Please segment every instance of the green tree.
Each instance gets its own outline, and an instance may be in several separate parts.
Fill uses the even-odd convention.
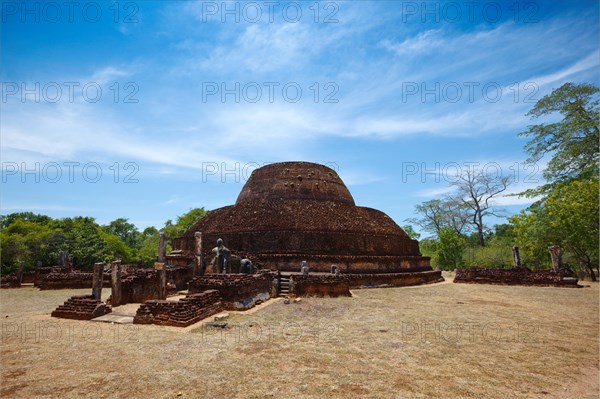
[[[194,208],[184,214],[177,217],[175,225],[171,220],[167,221],[162,231],[166,233],[169,243],[172,243],[172,239],[180,236],[187,230],[196,224],[207,213],[204,208]]]
[[[128,219],[124,218],[118,218],[111,222],[106,226],[102,226],[102,229],[107,233],[115,235],[119,237],[128,247],[133,249],[138,247],[140,243],[140,233],[134,224],[128,222]]]
[[[120,237],[113,234],[109,234],[103,233],[102,236],[105,246],[103,251],[104,255],[103,261],[107,263],[111,262],[116,259],[121,259],[125,263],[131,263],[135,262],[138,251],[134,248],[130,248],[124,243]]]
[[[27,269],[33,268],[39,260],[45,266],[57,264],[58,256],[58,245],[61,240],[61,230],[53,229],[50,225],[34,222],[32,218],[25,217],[24,219],[16,218],[12,218],[12,222],[2,232],[0,236],[2,243],[1,250],[2,268],[6,273],[17,268],[20,261],[24,262]]]
[[[159,236],[159,232],[155,229],[156,230],[153,234],[145,236],[143,242],[139,251],[139,256],[142,256],[143,263],[147,266],[153,265],[156,259],[158,252]],[[167,243],[167,253],[169,253],[171,249],[170,245]]]
[[[445,270],[451,270],[461,266],[463,259],[463,255],[465,248],[465,240],[451,228],[445,227],[440,230],[438,234],[439,242],[436,254],[436,259],[439,266]]]
[[[61,244],[61,249],[68,250],[73,262],[74,268],[86,270],[91,270],[95,262],[104,261],[111,255],[103,236],[105,234],[96,222],[94,218],[86,217],[62,218],[54,221],[55,226],[63,231],[64,240]]]
[[[598,268],[599,258],[598,240],[599,234],[599,202],[598,198],[599,186],[597,178],[590,181],[574,181],[557,186],[552,191],[546,202],[546,207],[549,218],[550,227],[557,236],[561,237],[560,244],[568,251],[573,254],[578,263],[586,268],[592,280],[597,281],[593,268]]]
[[[560,121],[546,124],[542,123],[529,126],[527,131],[519,134],[530,139],[524,147],[529,155],[528,162],[535,163],[547,155],[552,156],[544,173],[544,177],[549,183],[538,188],[525,191],[522,195],[535,196],[542,194],[547,195],[558,183],[581,179],[597,178],[599,157],[598,144],[600,139],[598,118],[599,108],[598,96],[599,88],[589,84],[580,84],[566,83],[538,101],[531,111],[527,115],[534,119],[546,116],[551,116],[557,113],[563,117]]]
[[[50,217],[45,215],[35,214],[31,212],[18,212],[5,215],[1,215],[1,223],[2,229],[6,229],[9,225],[18,220],[32,222],[39,224],[47,224],[53,220]]]
[[[422,203],[415,206],[416,213],[421,216],[418,218],[410,218],[405,220],[416,225],[428,232],[437,235],[441,229],[448,227],[453,229],[458,234],[468,231],[468,224],[470,217],[468,209],[459,202],[447,199],[433,199]]]
[[[411,239],[419,240],[417,239],[419,239],[421,235],[415,231],[413,227],[410,225],[404,225],[406,226],[402,226],[402,228]]]
[[[512,223],[515,237],[515,242],[519,247],[524,265],[531,268],[536,268],[549,267],[550,261],[547,248],[551,245],[558,244],[559,238],[551,228],[548,213],[543,203],[539,203],[532,206],[516,215],[509,217],[509,222]]]
[[[479,245],[485,247],[485,231],[486,227],[483,220],[490,216],[500,216],[499,212],[494,205],[494,198],[506,190],[511,182],[510,176],[500,176],[489,173],[484,169],[470,168],[466,168],[462,172],[451,185],[456,188],[456,192],[450,196],[454,203],[462,204],[470,217],[470,223],[475,226],[477,232]]]

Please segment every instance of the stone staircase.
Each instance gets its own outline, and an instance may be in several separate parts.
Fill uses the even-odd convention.
[[[289,295],[289,290],[290,280],[289,276],[283,276],[283,274],[280,278],[279,283],[279,296],[286,297],[290,296]]]
[[[58,306],[51,314],[52,317],[64,318],[80,320],[90,320],[94,318],[102,316],[112,311],[111,307],[98,300],[94,299],[92,295],[84,295],[80,296],[73,296],[62,305]]]

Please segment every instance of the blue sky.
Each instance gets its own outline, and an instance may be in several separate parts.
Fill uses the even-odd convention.
[[[568,81],[599,84],[598,1],[477,1],[429,2],[387,1],[209,2],[184,1],[80,2],[2,2],[1,42],[1,148],[3,176],[0,212],[32,211],[56,217],[88,215],[102,224],[123,216],[141,228],[161,225],[194,207],[213,209],[234,203],[248,173],[259,164],[298,159],[331,165],[340,173],[358,204],[382,210],[400,224],[414,215],[414,205],[444,194],[458,167],[475,162],[516,178],[511,193],[538,185],[544,161],[533,168],[524,164],[524,138],[516,136],[532,122],[525,115],[539,98]],[[506,197],[497,201],[511,215],[528,205],[529,199]]]

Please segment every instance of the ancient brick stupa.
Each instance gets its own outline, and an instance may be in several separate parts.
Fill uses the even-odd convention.
[[[417,241],[410,238],[392,219],[382,212],[371,208],[356,206],[352,195],[335,171],[323,165],[305,162],[283,162],[268,165],[255,170],[245,184],[234,205],[223,207],[210,212],[180,237],[173,241],[174,252],[169,257],[171,262],[181,264],[193,261],[194,233],[200,231],[202,235],[204,257],[208,258],[218,238],[222,238],[229,249],[265,268],[298,272],[302,261],[307,260],[311,272],[331,272],[331,265],[337,265],[340,272],[347,274],[368,274],[431,271],[430,258],[421,255]]]

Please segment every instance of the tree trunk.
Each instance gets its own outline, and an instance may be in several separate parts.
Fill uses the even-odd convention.
[[[596,275],[594,270],[590,263],[586,263],[586,268],[588,269],[591,279],[593,282],[597,281]]]
[[[479,223],[477,224],[479,240],[479,243],[481,247],[485,247],[485,244],[483,230],[483,224],[482,220],[481,213],[478,214]]]

